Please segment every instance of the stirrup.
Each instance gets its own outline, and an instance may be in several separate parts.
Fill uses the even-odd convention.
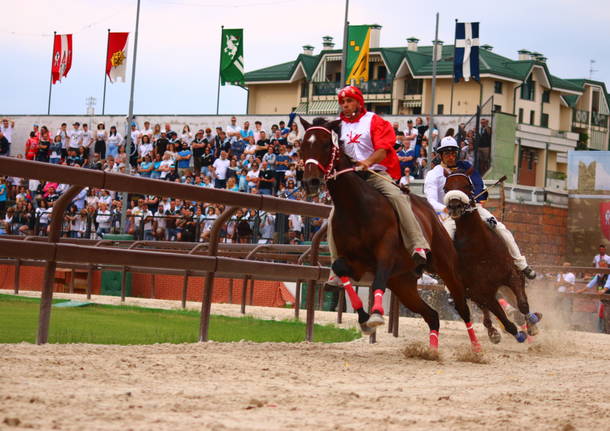
[[[537,275],[535,271],[529,266],[528,266],[521,271],[527,279],[533,280],[535,279]]]

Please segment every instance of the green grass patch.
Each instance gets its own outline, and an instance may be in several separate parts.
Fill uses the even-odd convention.
[[[190,343],[198,341],[199,321],[200,313],[195,311],[169,310],[123,306],[93,304],[88,306],[71,308],[52,308],[49,343],[81,343],[126,345],[162,343]],[[223,342],[231,342],[243,340],[258,342],[300,342],[305,340],[305,324],[295,320],[276,321],[256,319],[251,317],[234,317],[211,315],[209,338],[214,341]],[[39,308],[39,299],[8,295],[0,295],[0,343],[34,342],[37,331]],[[343,329],[330,325],[315,325],[314,334],[314,342],[347,342],[361,337],[360,333],[352,329]]]

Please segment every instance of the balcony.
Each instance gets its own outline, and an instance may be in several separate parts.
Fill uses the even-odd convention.
[[[597,112],[590,112],[582,110],[573,110],[573,122],[582,126],[588,126],[589,122],[589,118],[591,115],[591,126],[606,129],[608,128],[608,115]]]
[[[370,80],[366,82],[361,82],[358,86],[364,94],[390,94],[392,91],[392,79],[381,79],[379,80]],[[339,89],[342,88],[341,84],[338,80],[334,82],[315,82],[313,85],[313,96],[333,96],[337,94]]]

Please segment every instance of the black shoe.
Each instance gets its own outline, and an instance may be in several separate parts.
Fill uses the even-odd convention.
[[[415,269],[414,271],[418,278],[423,274],[425,268],[429,261],[429,257],[430,251],[426,249],[420,248],[416,248],[412,256],[412,259],[415,265]]]
[[[535,279],[537,275],[535,271],[529,266],[526,267],[526,268],[522,270],[522,272],[525,276],[527,278],[531,280]]]

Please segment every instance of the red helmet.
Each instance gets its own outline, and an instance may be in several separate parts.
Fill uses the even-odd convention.
[[[358,87],[349,85],[343,88],[339,91],[338,96],[338,100],[341,105],[345,97],[350,97],[358,101],[361,109],[364,109],[364,99],[362,91]]]

